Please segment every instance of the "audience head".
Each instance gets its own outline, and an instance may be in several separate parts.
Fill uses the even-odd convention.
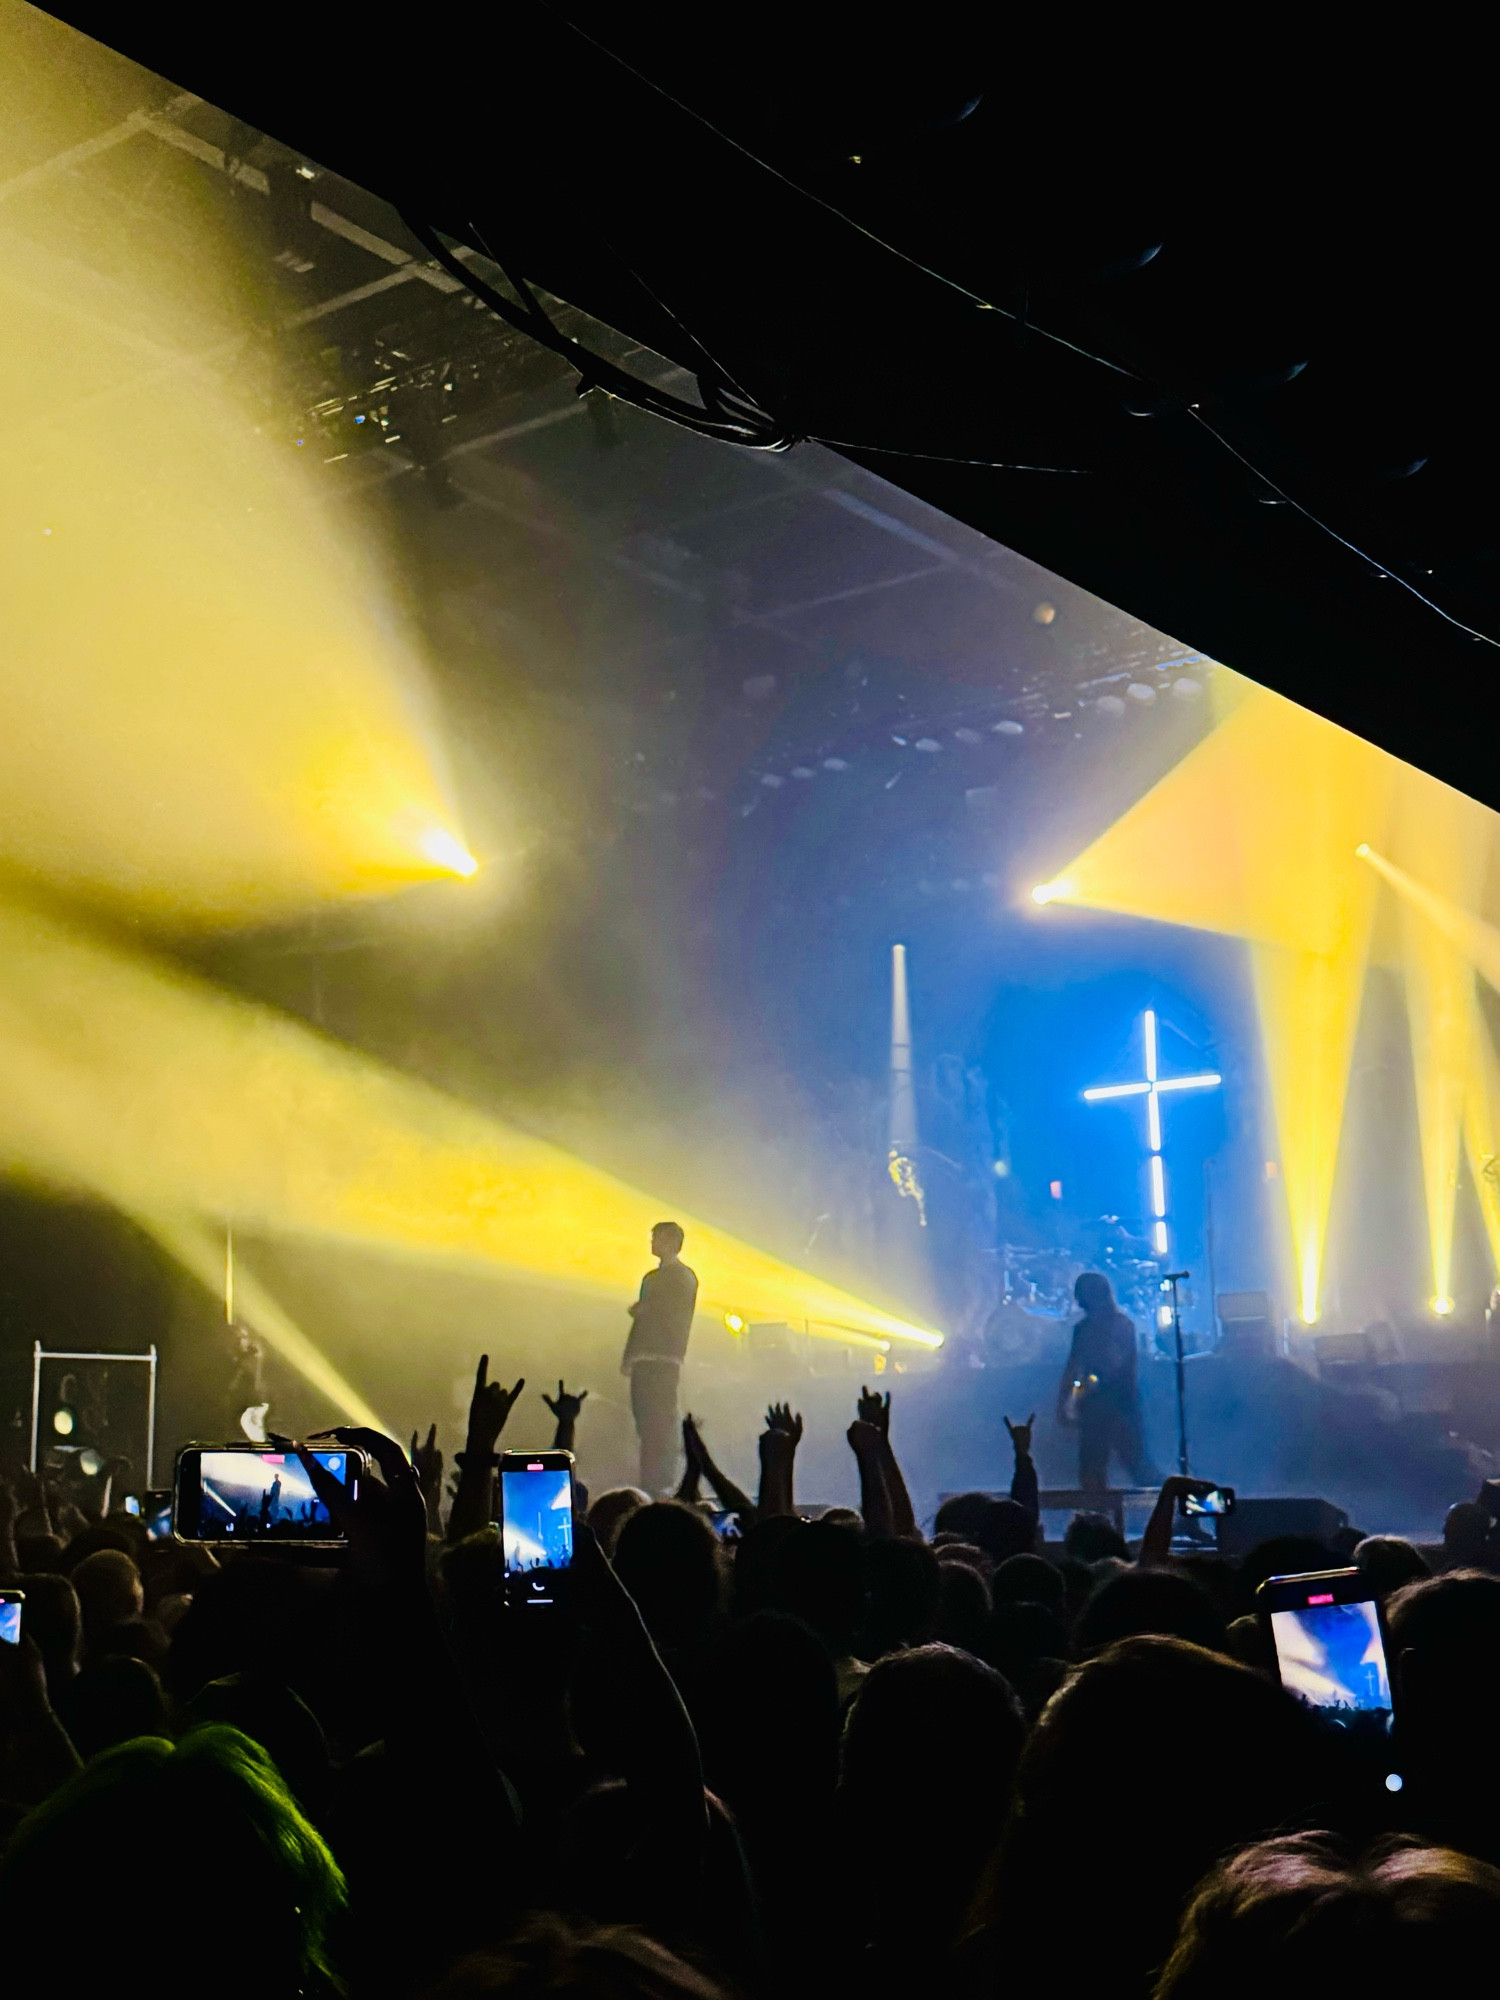
[[[144,1598],[139,1572],[132,1558],[122,1551],[105,1548],[90,1554],[72,1568],[71,1579],[80,1604],[85,1649],[98,1649],[110,1629],[142,1615]]]
[[[1105,1516],[1083,1512],[1075,1514],[1065,1532],[1064,1551],[1067,1557],[1086,1565],[1110,1558],[1129,1560],[1129,1546],[1120,1530]]]
[[[861,1657],[873,1660],[904,1646],[918,1645],[934,1637],[943,1584],[936,1555],[925,1543],[901,1539],[871,1541],[865,1548],[865,1567],[868,1604],[859,1646]]]
[[[323,1841],[296,1807],[265,1752],[235,1729],[211,1726],[191,1731],[176,1745],[157,1737],[142,1737],[103,1752],[22,1821],[0,1861],[0,1936],[55,1940],[80,1991],[119,1982],[123,1941],[137,1934],[141,1915],[141,1876],[123,1858],[182,1856],[186,1840],[197,1865],[187,1892],[173,1899],[170,1948],[183,1965],[212,1969],[213,1990],[234,2000],[300,1992],[329,1971],[326,1940],[345,1893],[342,1879]],[[226,1947],[226,1929],[238,1911],[253,1912],[254,1948]],[[79,1923],[80,1893],[86,1897],[88,1923]]]
[[[1462,1501],[1449,1508],[1442,1531],[1445,1567],[1478,1567],[1484,1564],[1488,1556],[1491,1534],[1494,1524],[1487,1508],[1477,1501]]]
[[[983,1575],[968,1563],[945,1560],[939,1562],[939,1597],[935,1636],[940,1641],[982,1658],[986,1656],[992,1606],[989,1588]]]
[[[991,1934],[1000,1953],[1017,1927],[1070,1938],[1076,1989],[1137,1987],[1167,1955],[1185,1897],[1210,1865],[1236,1846],[1292,1823],[1327,1791],[1329,1766],[1319,1726],[1287,1694],[1256,1672],[1176,1638],[1138,1637],[1120,1641],[1074,1672],[1042,1712],[1022,1757],[1018,1775],[1018,1812],[988,1899]],[[1085,1925],[1078,1925],[1080,1838],[1091,1839]],[[1107,1828],[1129,1828],[1129,1838],[1110,1842]]]
[[[612,1557],[618,1537],[626,1521],[636,1512],[650,1503],[650,1495],[638,1487],[625,1486],[606,1490],[593,1500],[587,1515],[588,1524],[606,1555]]]
[[[875,1918],[875,1931],[944,1936],[968,1900],[979,1872],[1008,1816],[1013,1781],[1025,1734],[1025,1720],[1011,1688],[996,1670],[946,1645],[931,1644],[885,1658],[871,1667],[850,1714],[843,1737],[840,1802],[847,1838],[857,1839],[863,1849],[902,1852],[903,1895],[888,1898]]]
[[[424,2000],[542,2000],[690,2000],[727,2000],[721,1986],[641,1931],[548,1913],[532,1916],[504,1944],[461,1957],[423,1996]]]
[[[659,1258],[676,1258],[684,1246],[685,1236],[682,1226],[677,1222],[668,1220],[654,1224],[651,1235],[651,1252]]]
[[[1226,1625],[1204,1590],[1187,1576],[1166,1570],[1128,1570],[1101,1582],[1086,1603],[1074,1633],[1075,1650],[1080,1658],[1094,1654],[1116,1641],[1143,1634],[1157,1634],[1181,1639],[1211,1651],[1222,1647]]]
[[[1054,1564],[1037,1555],[1024,1553],[1009,1558],[997,1568],[990,1584],[994,1602],[1030,1602],[1044,1605],[1061,1615],[1065,1606],[1066,1585],[1062,1574]]]
[[[816,1521],[802,1522],[781,1543],[777,1555],[773,1587],[776,1607],[808,1624],[837,1658],[850,1655],[864,1621],[867,1605],[864,1549],[860,1535],[848,1527]]]
[[[1302,1834],[1255,1843],[1217,1865],[1199,1886],[1184,1915],[1176,1943],[1156,1987],[1155,2000],[1260,2000],[1272,1993],[1294,2000],[1325,2000],[1334,1991],[1399,2000],[1420,1992],[1447,1993],[1470,1989],[1478,1967],[1494,1963],[1500,1948],[1500,1869],[1448,1849],[1392,1842],[1363,1860],[1350,1857],[1330,1834]]]
[[[980,1548],[993,1564],[999,1565],[1015,1554],[1034,1550],[1037,1530],[1030,1513],[1016,1501],[980,1492],[952,1496],[939,1507],[935,1522],[936,1533],[956,1535]]]
[[[80,1756],[86,1760],[101,1751],[134,1738],[164,1735],[167,1725],[166,1708],[158,1676],[147,1663],[127,1655],[100,1655],[86,1663],[63,1696],[60,1712]]]
[[[1353,1562],[1382,1599],[1405,1585],[1429,1576],[1431,1572],[1426,1560],[1411,1542],[1399,1537],[1379,1535],[1365,1537],[1354,1549]]]
[[[717,1537],[700,1513],[675,1501],[656,1501],[630,1512],[619,1532],[613,1558],[616,1572],[636,1603],[654,1640],[670,1649],[700,1643],[719,1608],[721,1580]]]
[[[63,1575],[44,1573],[25,1576],[25,1628],[42,1655],[50,1695],[55,1705],[78,1668],[82,1630],[80,1603],[71,1579]]]

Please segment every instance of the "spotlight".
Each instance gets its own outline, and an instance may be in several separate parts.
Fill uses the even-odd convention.
[[[1355,849],[1356,858],[1368,858],[1372,852],[1369,843],[1365,842],[1361,842]]]
[[[1452,1314],[1455,1308],[1455,1301],[1449,1296],[1438,1296],[1431,1301],[1431,1308],[1436,1315],[1445,1317]]]
[[[1317,1307],[1304,1304],[1300,1314],[1301,1320],[1304,1326],[1311,1327],[1317,1324],[1320,1316]]]
[[[464,878],[472,877],[478,870],[479,863],[455,835],[445,829],[435,828],[425,834],[418,843],[421,853],[445,871]]]
[[[103,1456],[96,1450],[89,1446],[80,1452],[78,1460],[79,1469],[87,1477],[92,1478],[98,1476],[103,1469],[104,1463]]]
[[[726,1313],[724,1317],[724,1325],[730,1333],[737,1336],[744,1332],[746,1323],[742,1316],[736,1313]]]
[[[1031,890],[1032,900],[1039,905],[1046,905],[1052,901],[1070,896],[1075,891],[1072,882],[1063,878],[1038,885]]]
[[[55,1410],[52,1419],[52,1427],[57,1435],[63,1437],[71,1436],[75,1427],[75,1414],[69,1406],[62,1405]]]

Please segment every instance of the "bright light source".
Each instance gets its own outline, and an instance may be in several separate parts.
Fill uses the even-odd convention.
[[[71,1435],[75,1427],[75,1420],[73,1411],[65,1405],[55,1409],[52,1420],[53,1429],[57,1435],[65,1437]]]
[[[478,870],[479,863],[454,834],[444,828],[435,828],[423,835],[418,844],[421,852],[443,870],[464,878],[472,877]]]
[[[1369,843],[1361,842],[1355,849],[1356,858],[1369,858],[1371,851]]]
[[[1309,1327],[1316,1325],[1319,1320],[1319,1312],[1316,1306],[1304,1303],[1300,1313],[1300,1317],[1303,1325]]]
[[[733,1334],[738,1335],[744,1332],[746,1323],[742,1316],[736,1313],[726,1313],[724,1317],[724,1326]]]
[[[1450,1296],[1440,1296],[1431,1300],[1432,1311],[1439,1316],[1447,1316],[1452,1314],[1455,1309],[1455,1302]]]
[[[1064,878],[1059,879],[1036,886],[1031,891],[1032,900],[1039,905],[1045,905],[1055,900],[1067,898],[1073,894],[1074,886],[1072,882]]]
[[[100,1453],[91,1447],[80,1452],[78,1462],[79,1468],[87,1478],[97,1477],[103,1468],[104,1461]]]

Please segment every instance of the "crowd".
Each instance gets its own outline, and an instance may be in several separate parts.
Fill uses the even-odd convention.
[[[862,1393],[849,1432],[861,1507],[799,1515],[794,1494],[801,1417],[780,1404],[767,1413],[754,1498],[728,1479],[690,1416],[677,1495],[582,1491],[567,1600],[529,1618],[506,1600],[495,1521],[496,1450],[521,1389],[491,1383],[481,1362],[463,1450],[450,1474],[431,1431],[408,1450],[368,1430],[329,1433],[379,1468],[352,1498],[303,1457],[347,1547],[223,1552],[147,1537],[138,1519],[21,1472],[0,1483],[0,1584],[25,1591],[21,1641],[0,1646],[0,1944],[5,1964],[77,1983],[236,1996],[570,1995],[580,2000],[798,2000],[816,1994],[905,1995],[929,1984],[971,1998],[1107,1992],[1171,2000],[1354,1988],[1365,1999],[1474,1976],[1500,1944],[1500,1554],[1488,1505],[1461,1502],[1433,1548],[1380,1536],[1337,1547],[1284,1538],[1232,1563],[1175,1535],[1184,1482],[1169,1479],[1138,1547],[1099,1517],[1077,1517],[1060,1546],[1042,1541],[1030,1422],[1011,1424],[1011,1495],[949,1498],[922,1532],[893,1447],[890,1397]],[[1363,1569],[1385,1602],[1397,1703],[1394,1737],[1378,1753],[1318,1720],[1280,1688],[1252,1594],[1262,1578],[1344,1563]],[[584,1426],[584,1398],[561,1385],[549,1401],[560,1449]]]

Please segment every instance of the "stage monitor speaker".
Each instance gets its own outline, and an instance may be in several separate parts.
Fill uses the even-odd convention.
[[[1307,1537],[1329,1544],[1336,1532],[1349,1526],[1347,1513],[1321,1497],[1254,1498],[1240,1497],[1234,1513],[1218,1519],[1218,1548],[1224,1556],[1241,1557],[1259,1544],[1271,1539],[1289,1536]]]
[[[1232,1358],[1268,1359],[1277,1352],[1279,1345],[1279,1314],[1269,1294],[1262,1291],[1219,1293],[1216,1298],[1217,1317],[1222,1331],[1221,1352]]]

